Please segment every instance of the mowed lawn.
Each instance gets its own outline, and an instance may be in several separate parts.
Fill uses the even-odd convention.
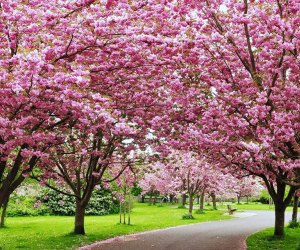
[[[70,233],[73,229],[74,217],[58,216],[21,217],[13,217],[7,218],[7,227],[0,230],[0,250],[23,249],[74,249],[79,246],[116,236],[144,231],[181,225],[208,221],[215,220],[228,219],[232,217],[223,215],[224,211],[220,210],[214,211],[206,210],[204,214],[194,214],[195,220],[183,220],[182,215],[187,213],[187,209],[179,209],[173,206],[164,205],[163,207],[151,206],[144,204],[136,203],[131,214],[131,219],[132,225],[127,225],[119,224],[119,215],[95,216],[86,216],[86,235],[82,236],[74,235]]]
[[[276,238],[273,236],[274,228],[269,228],[264,230],[263,230],[254,234],[247,238],[247,249],[250,250],[300,250],[300,243],[299,238],[300,232],[300,228],[294,228],[296,229],[289,228],[285,228],[285,237],[281,239],[282,238]]]
[[[300,250],[300,243],[299,238],[300,232],[300,228],[293,229],[286,227],[285,230],[285,238],[277,238],[273,236],[274,228],[268,228],[264,230],[255,233],[251,235],[247,238],[247,250]],[[244,204],[232,206],[239,209],[248,210],[265,210],[274,211],[274,206],[270,208],[268,204],[250,204]],[[286,211],[292,211],[292,206],[288,206]],[[286,220],[286,225],[288,222]]]
[[[239,204],[235,203],[226,203],[226,202],[222,204],[224,205],[218,205],[218,208],[221,209],[227,209],[227,204],[230,204],[232,208],[234,208],[238,210],[236,211],[253,210],[261,210],[274,211],[275,208],[274,205],[270,206],[268,204],[256,203],[252,202],[248,203],[243,203]],[[292,206],[288,206],[286,210],[287,211],[292,211]]]

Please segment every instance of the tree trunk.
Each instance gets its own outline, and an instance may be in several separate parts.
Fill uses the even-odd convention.
[[[144,203],[145,203],[145,195],[142,195],[141,198],[141,202]]]
[[[131,221],[130,223],[131,217],[130,219],[130,214],[131,206],[130,208],[131,204],[131,195],[129,192],[129,196],[128,200],[129,198],[128,205],[128,225],[130,225]]]
[[[1,215],[0,227],[4,227],[5,225],[5,220],[6,212],[8,204],[8,199],[3,205]]]
[[[296,187],[290,186],[290,187],[288,192],[286,196],[286,184],[282,182],[282,179],[287,177],[285,176],[276,178],[276,182],[275,182],[277,191],[275,188],[272,180],[269,180],[267,176],[263,175],[261,175],[265,183],[269,193],[272,198],[273,201],[275,206],[275,225],[274,236],[284,236],[284,220],[285,212],[286,208],[291,201],[297,189]]]
[[[240,203],[240,196],[238,194],[237,199],[239,205]]]
[[[249,197],[247,195],[246,199],[247,205],[249,202]]]
[[[298,206],[299,202],[299,198],[296,193],[294,196],[293,208],[292,219],[293,222],[297,222]]]
[[[83,203],[79,200],[76,200],[76,204],[75,219],[75,226],[74,233],[77,234],[85,234],[84,224],[84,220],[85,214],[86,205],[82,204]]]
[[[119,222],[121,225],[122,221],[122,203],[120,199],[119,208]]]
[[[206,193],[202,192],[200,198],[200,211],[203,211],[204,209],[204,198],[205,194]]]
[[[285,213],[285,209],[283,205],[281,204],[276,204],[275,202],[275,227],[274,236],[282,236],[284,235],[284,231]]]
[[[215,193],[214,193],[211,195],[212,197],[213,209],[216,210],[217,210],[216,197]]]
[[[193,194],[189,194],[189,214],[192,215],[193,207]]]
[[[123,220],[123,224],[126,224],[126,199],[125,199],[123,207],[123,213],[124,217]]]
[[[170,203],[173,203],[174,195],[170,195]]]
[[[153,205],[155,205],[157,201],[157,195],[155,194],[154,196],[154,200]]]
[[[200,197],[201,196],[197,195],[197,204],[200,204]]]
[[[186,204],[186,194],[182,194],[182,206],[184,207]]]
[[[5,216],[6,210],[7,205],[8,205],[11,193],[12,192],[7,192],[9,193],[0,193],[0,211],[2,207],[2,211],[4,210],[5,210],[4,216]],[[2,217],[3,211],[1,214]]]

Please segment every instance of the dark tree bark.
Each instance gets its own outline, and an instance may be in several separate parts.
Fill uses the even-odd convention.
[[[274,236],[283,236],[284,234],[285,214],[285,209],[283,205],[278,203],[276,204],[275,202],[275,227]]]
[[[204,211],[204,194],[205,196],[204,190],[201,194],[200,199],[200,208],[199,206],[200,211]]]
[[[299,198],[295,193],[294,198],[293,205],[292,220],[293,222],[297,222],[298,218],[297,220],[298,208],[299,202]]]
[[[157,202],[157,194],[155,194],[154,197],[153,205],[155,205]]]
[[[14,160],[11,168],[7,168],[7,161],[0,161],[0,208],[4,207],[5,203],[9,202],[10,195],[18,188],[25,179],[24,175],[30,173],[37,163],[39,159],[37,156],[32,156],[29,160],[25,160],[22,156],[22,150],[27,149],[28,145],[26,144],[22,144]],[[30,169],[23,170],[23,165],[28,165]],[[7,174],[5,176],[4,174],[5,170],[7,170]],[[46,148],[45,148],[41,150],[42,152],[46,150]]]
[[[241,198],[238,194],[237,197],[237,201],[239,205],[240,203],[240,198]]]
[[[194,201],[193,195],[191,192],[189,195],[189,214],[192,215],[193,207],[193,199]]]
[[[84,220],[85,214],[86,205],[80,200],[78,199],[76,199],[76,203],[75,220],[75,224],[74,233],[77,234],[85,234]]]
[[[185,206],[186,204],[186,194],[182,194],[182,206]]]
[[[2,208],[1,215],[0,227],[4,227],[5,226],[5,222],[6,212],[8,204],[9,199],[7,199],[4,203]]]
[[[214,193],[210,196],[212,197],[213,209],[216,210],[217,210],[216,197],[215,193]]]
[[[197,195],[197,204],[200,204],[200,195]]]
[[[126,224],[126,200],[124,201],[123,210],[123,216],[124,216],[123,220],[123,224]]]
[[[145,203],[145,195],[142,195],[141,198],[141,203]]]
[[[296,187],[290,187],[288,194],[285,197],[285,193],[287,185],[279,178],[276,179],[276,190],[272,182],[268,181],[267,177],[263,175],[261,175],[267,187],[268,191],[274,202],[275,210],[275,223],[274,236],[279,237],[283,237],[284,235],[285,213],[285,211],[288,205],[291,201],[297,189]]]
[[[174,195],[170,195],[170,203],[173,203]]]
[[[122,205],[120,204],[122,204],[120,199],[119,208],[119,222],[121,225],[122,221]]]

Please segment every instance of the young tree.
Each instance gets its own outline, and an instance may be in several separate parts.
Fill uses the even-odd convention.
[[[132,189],[137,180],[137,176],[135,172],[133,172],[133,168],[127,168],[120,177],[120,178],[116,179],[117,189],[115,193],[119,200],[120,204],[120,208],[119,215],[120,215],[119,219],[120,225],[122,222],[122,211],[123,213],[123,224],[126,224],[126,211],[127,213],[127,224],[130,225],[131,223],[131,208],[132,210],[131,204],[132,206],[131,193]]]

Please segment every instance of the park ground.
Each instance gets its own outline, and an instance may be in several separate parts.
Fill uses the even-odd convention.
[[[48,216],[26,217],[9,217],[7,220],[7,227],[0,230],[0,250],[23,249],[71,249],[98,241],[118,236],[156,229],[216,220],[230,219],[231,217],[223,214],[226,212],[226,203],[217,210],[212,210],[208,205],[204,214],[194,214],[195,219],[191,220],[183,220],[182,215],[187,213],[187,209],[180,209],[175,205],[151,205],[140,203],[135,203],[131,216],[132,225],[119,224],[119,215],[93,216],[86,216],[86,235],[80,236],[70,233],[73,228],[74,218],[71,216]],[[274,239],[271,237],[272,233],[272,229],[266,230],[250,236],[247,242],[249,250],[263,249],[260,246],[266,246],[266,249],[298,249],[293,245],[289,246],[289,241],[297,243],[300,230],[296,229],[287,229],[288,236],[283,240]],[[247,210],[274,210],[268,205],[251,203],[253,204],[233,204],[232,206],[240,211]]]
[[[286,227],[285,232],[285,237],[283,238],[277,238],[273,236],[273,228],[268,228],[264,230],[258,232],[252,235],[247,238],[247,250],[300,250],[300,243],[299,238],[300,232],[300,228],[290,228]]]
[[[82,236],[74,235],[70,233],[73,229],[74,217],[70,216],[48,216],[26,217],[9,217],[7,220],[7,227],[0,230],[0,250],[23,249],[71,249],[97,241],[102,240],[116,236],[135,233],[149,230],[176,226],[201,222],[216,220],[229,219],[229,216],[223,215],[225,211],[219,210],[206,210],[204,214],[194,214],[195,220],[183,220],[182,215],[187,213],[187,209],[179,209],[175,206],[164,205],[161,207],[158,205],[149,206],[148,204],[136,203],[135,204],[131,214],[131,219],[132,225],[127,225],[119,224],[119,215],[91,216],[86,216],[86,235]]]

